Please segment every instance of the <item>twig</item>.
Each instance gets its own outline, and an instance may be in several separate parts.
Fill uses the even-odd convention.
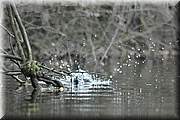
[[[28,27],[27,30],[30,29],[44,29],[44,30],[49,32],[58,34],[64,36],[66,36],[66,34],[62,33],[64,32],[59,31],[54,28],[50,26],[39,26],[28,22],[24,20],[21,21],[32,26],[34,27]]]
[[[103,56],[100,61],[101,64],[102,62],[106,56],[109,50],[116,39],[114,38],[116,38],[118,34],[119,28],[117,28],[112,38],[110,43]]]
[[[47,84],[51,84],[56,87],[62,87],[63,85],[60,81],[54,80],[52,78],[45,76],[39,76],[36,78],[40,81],[43,81],[47,83]]]
[[[21,61],[23,60],[19,57],[12,55],[4,54],[0,54],[1,57],[2,55],[2,57],[15,60]]]
[[[10,36],[14,38],[15,37],[7,28],[0,24],[0,25]]]
[[[11,37],[10,35],[8,40],[9,40],[10,47],[13,55],[15,55],[15,50],[14,52],[13,46],[11,42]]]
[[[89,33],[85,34],[87,35],[87,39],[90,43],[90,45],[92,49],[92,53],[94,57],[94,61],[96,62],[97,61],[96,56],[96,54],[93,42],[92,41],[91,37]]]
[[[51,85],[56,86],[56,84],[52,81],[48,79],[48,80],[41,77],[36,78],[40,81],[42,81],[48,84],[53,84]]]
[[[20,68],[20,64],[19,61],[17,61],[13,59],[10,59],[10,61],[14,62]],[[4,54],[8,55],[8,52],[5,51],[5,50],[2,49],[2,52],[4,52]],[[14,58],[14,55],[13,55]],[[19,60],[22,61],[22,60]],[[21,59],[21,58],[20,58]]]
[[[66,76],[67,74],[71,74],[71,73],[66,71],[60,72],[53,69],[51,69],[43,65],[39,64],[39,66],[43,68],[53,72],[59,74]]]
[[[53,72],[58,74],[65,75],[69,74],[68,75],[72,73],[62,70],[64,71],[62,72],[60,72],[53,69],[51,69],[41,64],[38,64],[38,66]],[[16,60],[21,61],[23,60],[19,57],[11,55],[5,54],[0,54],[0,56],[4,57],[5,58],[13,59]]]
[[[22,44],[23,42],[23,38],[18,24],[16,19],[14,19],[17,31],[18,39]]]
[[[21,75],[23,73],[20,71],[3,71],[2,73],[6,75]]]
[[[15,34],[15,40],[16,40],[19,52],[22,59],[22,62],[25,61],[25,57],[23,49],[20,42],[18,38],[19,38],[18,35],[18,34],[15,27],[16,23],[15,25],[14,17],[13,16],[11,7],[9,7],[9,12],[12,26],[12,28]]]
[[[17,75],[11,75],[11,77],[12,77],[18,82],[21,84],[25,83],[26,81],[21,80]]]
[[[67,44],[63,44],[66,49],[67,49],[69,60],[71,67],[73,64],[70,51],[68,42],[67,40]]]
[[[130,36],[126,36],[123,40],[122,38],[122,42],[130,39],[137,38],[135,37],[140,36],[144,38],[145,37],[146,39],[146,35],[150,33],[154,30],[156,30],[156,29],[161,27],[167,23],[160,23],[162,24],[153,25],[155,26],[151,27],[150,28],[143,32],[142,33],[129,30],[128,33],[132,35],[133,36],[128,37]]]
[[[95,49],[95,47],[92,40],[91,36],[92,32],[92,30],[89,30],[89,28],[87,22],[88,21],[87,18],[85,24],[86,22],[86,26],[85,26],[87,30],[87,31],[88,32],[84,33],[85,37],[85,40],[86,38],[88,42],[89,41],[92,51],[92,56],[93,54],[95,64],[94,71],[96,71],[97,61]],[[89,32],[91,33],[88,33]]]
[[[25,29],[23,25],[20,17],[16,8],[15,4],[14,3],[10,5],[14,13],[16,19],[19,26],[19,28],[21,32],[25,45],[27,49],[28,59],[29,60],[31,61],[32,59],[32,53],[31,48],[27,34]]]

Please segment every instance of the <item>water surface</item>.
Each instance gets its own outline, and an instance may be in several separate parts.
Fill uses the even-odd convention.
[[[74,116],[85,117],[89,116],[98,117],[110,117],[114,116],[118,117],[129,116],[136,116],[159,117],[176,117],[176,90],[177,68],[176,59],[173,57],[165,60],[148,60],[144,63],[133,62],[126,64],[121,64],[121,70],[116,70],[112,74],[112,85],[113,89],[105,90],[104,89],[84,92],[71,92],[70,90],[66,90],[60,93],[53,93],[45,92],[37,94],[37,91],[33,91],[32,86],[23,87],[19,87],[15,81],[15,80],[6,77],[5,82],[6,86],[5,87],[4,92],[6,96],[5,99],[6,113],[11,114],[17,115],[34,116],[32,115],[41,116],[59,116],[63,117]]]

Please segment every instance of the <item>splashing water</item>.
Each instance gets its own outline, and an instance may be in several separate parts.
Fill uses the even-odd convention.
[[[79,69],[74,72],[73,72],[69,75],[63,77],[55,76],[52,78],[59,81],[64,85],[65,91],[70,92],[98,92],[99,90],[102,91],[103,89],[104,93],[106,91],[113,90],[112,85],[112,79],[110,76],[108,80],[107,77],[102,78],[98,77],[103,75],[98,75],[94,73],[90,73],[86,71],[79,68]]]

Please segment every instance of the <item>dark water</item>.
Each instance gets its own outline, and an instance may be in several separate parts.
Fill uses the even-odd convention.
[[[15,81],[12,79],[5,79],[6,83],[5,100],[6,113],[18,115],[23,115],[30,116],[34,115],[47,116],[62,116],[66,117],[74,115],[75,116],[85,117],[90,116],[99,117],[114,116],[118,117],[129,116],[136,116],[159,117],[176,117],[176,89],[177,69],[176,58],[169,58],[165,60],[149,60],[144,63],[134,64],[136,63],[126,64],[122,64],[121,71],[116,72],[112,74],[113,84],[113,90],[101,90],[97,92],[77,93],[72,94],[67,91],[60,93],[42,93],[36,94],[37,92],[33,90],[31,86],[23,87],[19,88]]]

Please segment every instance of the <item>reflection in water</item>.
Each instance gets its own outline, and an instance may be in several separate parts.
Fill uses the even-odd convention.
[[[73,93],[71,89],[59,93],[45,92],[40,92],[36,90],[32,91],[32,86],[24,87],[15,92],[14,84],[11,79],[7,79],[6,109],[9,113],[16,114],[22,114],[30,116],[33,115],[37,115],[68,116],[74,115],[81,116],[92,116],[96,117],[115,116],[160,116],[164,117],[168,116],[172,117],[176,115],[176,104],[175,95],[176,97],[175,89],[176,67],[175,60],[171,59],[161,63],[158,61],[149,60],[143,63],[136,64],[134,61],[130,63],[132,66],[125,65],[120,69],[124,72],[122,73],[117,72],[113,74],[112,81],[113,85],[113,89],[89,89],[85,92],[79,92],[82,88],[80,86],[76,85],[73,86]],[[83,90],[84,90],[88,87],[84,87]]]
[[[33,103],[35,103],[38,95],[40,91],[39,89],[34,89],[32,92],[30,101]]]

